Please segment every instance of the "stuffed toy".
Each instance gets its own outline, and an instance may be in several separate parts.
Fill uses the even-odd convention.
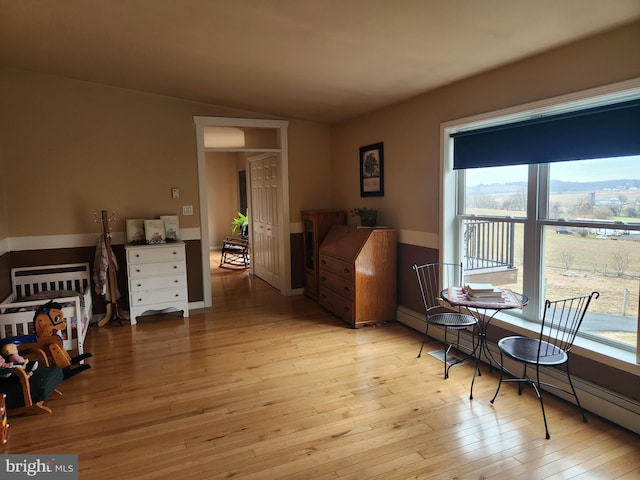
[[[18,346],[13,343],[7,343],[2,346],[1,351],[2,356],[5,361],[10,363],[14,366],[20,366],[25,369],[26,372],[30,372],[35,371],[38,367],[38,361],[32,361],[18,354]]]

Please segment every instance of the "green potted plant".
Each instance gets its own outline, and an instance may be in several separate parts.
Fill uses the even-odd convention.
[[[366,206],[361,208],[355,208],[350,211],[351,215],[360,217],[361,226],[366,227],[375,227],[377,220],[377,215],[378,211],[374,209],[368,209]]]
[[[248,233],[248,214],[246,215],[238,212],[237,216],[233,219],[231,227],[232,232],[234,235],[239,231],[242,238],[246,238]]]

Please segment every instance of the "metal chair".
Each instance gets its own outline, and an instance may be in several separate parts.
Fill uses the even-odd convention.
[[[418,356],[420,358],[427,336],[430,325],[436,325],[444,328],[444,343],[446,347],[444,359],[444,379],[448,378],[449,369],[464,360],[458,360],[448,365],[447,356],[453,346],[460,351],[460,331],[477,325],[477,319],[469,313],[462,313],[460,306],[457,311],[445,311],[441,303],[440,293],[442,289],[457,285],[462,285],[462,264],[446,263],[433,263],[421,265],[414,264],[412,267],[416,274],[422,301],[426,315],[426,330]],[[457,340],[453,343],[449,343],[446,338],[449,329],[457,331]],[[466,356],[472,356],[473,351]]]
[[[600,297],[598,291],[587,295],[554,301],[546,300],[540,332],[538,338],[533,338],[525,336],[513,336],[502,338],[498,343],[500,354],[501,373],[499,383],[495,394],[491,402],[493,404],[499,392],[502,382],[519,382],[518,394],[521,395],[525,384],[531,384],[540,402],[546,431],[546,439],[550,438],[542,395],[542,386],[550,387],[573,396],[585,423],[587,419],[583,410],[572,382],[569,367],[569,354],[586,312],[592,299]],[[559,366],[564,364],[571,392],[560,386],[540,381],[540,367]],[[503,379],[505,371],[509,372],[504,367],[504,355],[510,359],[523,364],[523,372],[520,378]],[[535,377],[531,378],[527,373],[527,366],[535,366]]]

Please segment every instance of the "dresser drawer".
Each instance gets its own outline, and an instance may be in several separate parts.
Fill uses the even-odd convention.
[[[133,264],[129,265],[129,275],[131,278],[135,278],[144,276],[165,275],[181,273],[185,273],[185,265],[184,261],[178,261],[174,262],[165,262],[153,263]]]
[[[176,287],[186,287],[186,279],[184,274],[180,274],[176,275],[169,275],[157,277],[150,277],[132,278],[129,283],[129,290],[133,292],[149,290],[164,289]]]
[[[185,251],[184,246],[180,245],[181,246],[153,247],[139,248],[127,250],[127,262],[131,264],[136,263],[151,262],[179,260],[182,261],[185,259]]]
[[[320,271],[329,271],[334,274],[348,280],[353,280],[354,276],[354,264],[343,261],[329,255],[325,255],[321,253],[320,256]]]
[[[319,285],[333,291],[350,300],[353,300],[353,281],[348,279],[343,278],[328,272],[327,270],[321,269],[319,276]]]
[[[168,289],[132,292],[130,294],[130,300],[134,306],[144,306],[158,304],[175,301],[182,301],[186,300],[186,289],[182,287]]]
[[[318,300],[321,306],[322,306],[346,322],[352,325],[354,324],[354,303],[321,285],[319,288],[319,298]]]

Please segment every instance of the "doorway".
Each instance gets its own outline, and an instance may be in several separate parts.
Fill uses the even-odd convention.
[[[207,186],[207,163],[205,158],[207,152],[244,152],[248,155],[265,154],[277,155],[279,161],[278,190],[274,193],[281,208],[281,220],[277,226],[280,242],[273,246],[279,274],[276,287],[284,295],[291,295],[291,273],[290,244],[288,240],[290,236],[290,226],[289,214],[287,134],[288,120],[269,120],[220,117],[205,117],[195,116],[194,121],[196,128],[198,163],[198,173],[200,208],[200,234],[203,278],[202,278],[204,307],[210,307],[212,303],[210,258],[209,217],[208,211],[209,193]],[[231,127],[259,134],[250,136],[249,141],[243,146],[221,147],[212,147],[205,145],[205,136],[208,127]],[[260,133],[274,131],[275,144],[264,147],[251,143],[251,137],[260,139]],[[251,197],[252,181],[249,174],[248,196]],[[253,241],[253,229],[250,227],[249,238]],[[250,215],[251,220],[252,201],[249,197]],[[251,272],[255,274],[255,266],[252,260]]]

